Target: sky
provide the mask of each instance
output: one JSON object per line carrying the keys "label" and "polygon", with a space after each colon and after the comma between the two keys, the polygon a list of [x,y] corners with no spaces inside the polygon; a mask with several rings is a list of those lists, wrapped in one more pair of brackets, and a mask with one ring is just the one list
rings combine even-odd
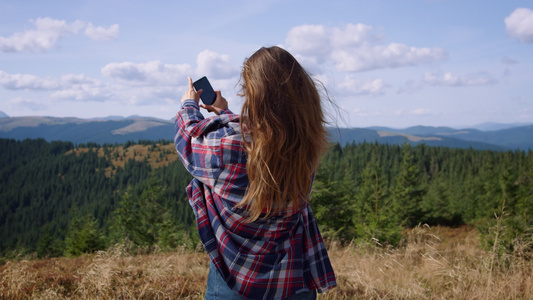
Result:
{"label": "sky", "polygon": [[508,123],[533,123],[533,0],[420,0],[324,1],[304,0],[162,1],[119,0],[35,1],[2,0],[0,4],[0,110],[10,116],[42,116],[92,118],[138,115],[170,120],[179,109],[181,97],[186,89],[188,76],[194,79],[207,76],[216,90],[220,90],[234,112],[239,112],[244,99],[238,96],[241,64],[259,48],[265,46],[280,46],[292,53],[316,80],[322,83],[321,93],[328,96],[338,108],[328,107],[330,121],[341,127],[385,126],[399,128],[419,125],[432,126],[468,127],[487,122]]}

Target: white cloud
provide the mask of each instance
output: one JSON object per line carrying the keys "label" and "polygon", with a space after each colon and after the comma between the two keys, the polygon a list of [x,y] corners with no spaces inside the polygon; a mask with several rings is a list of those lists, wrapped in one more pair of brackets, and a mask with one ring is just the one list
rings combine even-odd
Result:
{"label": "white cloud", "polygon": [[161,86],[157,87],[153,86],[148,86],[134,87],[134,88],[122,86],[120,90],[117,90],[115,97],[121,102],[133,105],[141,105],[161,103],[178,103],[180,96],[181,98],[180,88],[176,86]]}
{"label": "white cloud", "polygon": [[357,47],[365,44],[371,42],[379,42],[382,38],[381,36],[376,34],[372,34],[372,26],[367,25],[359,23],[357,24],[347,24],[344,29],[336,28],[332,28],[331,45],[335,48]]}
{"label": "white cloud", "polygon": [[49,104],[48,101],[37,100],[28,98],[17,97],[19,98],[10,99],[9,104],[13,106],[14,105],[23,107],[28,108],[33,111],[39,111],[46,108]]}
{"label": "white cloud", "polygon": [[324,26],[320,25],[302,25],[291,29],[288,34],[286,39],[286,43],[294,52],[304,56],[319,58],[325,58],[331,50],[331,39],[330,30]]}
{"label": "white cloud", "polygon": [[137,85],[177,85],[186,83],[187,78],[193,71],[192,67],[187,64],[178,65],[164,64],[159,61],[151,61],[146,63],[120,62],[122,63],[111,63],[105,66],[101,70],[102,74],[105,76],[122,83]]}
{"label": "white cloud", "polygon": [[70,35],[78,34],[81,29],[86,28],[85,32],[91,39],[99,41],[112,39],[117,37],[119,33],[119,27],[115,24],[106,29],[102,27],[95,27],[92,23],[86,24],[85,22],[77,20],[70,23],[64,20],[59,20],[46,17],[47,18],[39,18],[34,21],[29,21],[34,24],[35,29],[15,33],[8,37],[4,37],[0,36],[0,53],[15,52],[19,52],[42,53],[54,47],[60,39]]}
{"label": "white cloud", "polygon": [[233,77],[239,74],[239,68],[231,64],[229,56],[206,50],[198,54],[196,69],[188,64],[164,64],[159,61],[152,61],[145,63],[135,63],[131,62],[111,63],[103,67],[101,71],[103,75],[116,81],[119,85],[114,87],[119,88],[113,97],[123,102],[136,105],[158,102],[171,102],[176,100],[180,94],[180,92],[184,92],[188,76],[194,77],[209,76],[211,83],[215,89],[226,90],[231,89],[235,82]]}
{"label": "white cloud", "polygon": [[[293,51],[292,52],[293,55],[301,65],[305,68],[307,72],[314,75],[323,73],[325,68],[321,67],[324,62],[322,57],[314,56],[305,56],[300,54]],[[318,59],[322,59],[322,61],[318,61]]]}
{"label": "white cloud", "polygon": [[112,94],[110,90],[110,86],[98,80],[86,77],[85,75],[79,74],[69,74],[61,77],[62,89],[55,92],[51,95],[52,99],[64,100],[87,101],[105,101],[112,97]]}
{"label": "white cloud", "polygon": [[400,116],[404,114],[404,109],[398,109],[396,110],[392,113],[396,116]]}
{"label": "white cloud", "polygon": [[92,101],[103,102],[109,99],[110,95],[111,95],[107,89],[101,87],[88,85],[78,85],[67,89],[54,92],[51,96],[52,99],[63,100],[72,100],[85,102],[88,101]]}
{"label": "white cloud", "polygon": [[417,108],[419,109],[415,109],[411,111],[412,114],[417,115],[429,115],[433,112],[429,109],[425,108]]}
{"label": "white cloud", "polygon": [[209,76],[211,81],[231,78],[239,74],[239,68],[231,64],[229,56],[206,50],[198,54],[197,59],[197,67],[195,68],[188,64],[164,64],[159,61],[152,61],[144,63],[123,62],[117,63],[111,63],[103,67],[101,71],[103,75],[116,81],[121,83],[133,85],[148,85],[163,86],[168,85],[173,86],[186,84],[188,76]]}
{"label": "white cloud", "polygon": [[88,23],[87,27],[85,30],[85,34],[90,38],[95,41],[106,41],[113,40],[117,38],[118,38],[119,32],[119,25],[117,24],[111,25],[111,26],[107,28],[98,26],[94,26],[92,23]]}
{"label": "white cloud", "polygon": [[9,74],[5,72],[0,70],[0,85],[6,89],[13,90],[54,90],[59,88],[60,84],[56,80],[45,78],[41,78],[37,76],[29,74]]}
{"label": "white cloud", "polygon": [[484,72],[475,73],[462,76],[455,75],[449,72],[442,74],[438,74],[434,73],[426,72],[424,76],[424,81],[430,85],[441,86],[475,86],[492,85],[497,83],[498,81],[488,74]]}
{"label": "white cloud", "polygon": [[519,40],[524,43],[533,43],[533,10],[526,8],[516,8],[509,16],[505,18],[506,30],[508,35]]}
{"label": "white cloud", "polygon": [[372,26],[362,24],[348,24],[343,28],[332,28],[321,25],[304,25],[292,28],[287,35],[286,42],[290,49],[299,56],[305,57],[304,62],[306,60],[318,63],[331,62],[338,71],[351,72],[365,71],[386,68],[396,68],[430,63],[447,59],[448,55],[444,49],[438,48],[417,48],[398,43],[382,44],[382,36],[373,32]]}
{"label": "white cloud", "polygon": [[0,52],[43,52],[53,47],[61,37],[71,34],[75,34],[85,25],[80,21],[69,23],[63,20],[57,20],[49,18],[40,18],[32,22],[35,24],[35,29],[16,33],[9,37],[0,37]]}
{"label": "white cloud", "polygon": [[55,91],[69,89],[73,88],[78,89],[82,88],[87,90],[87,87],[101,87],[104,85],[101,81],[87,77],[81,74],[67,74],[58,79],[52,78],[44,78],[31,74],[10,74],[0,70],[0,85],[6,89],[13,90],[42,91]]}
{"label": "white cloud", "polygon": [[[51,99],[60,100],[91,101],[106,102],[104,101],[119,102],[134,105],[139,105],[161,103],[172,101],[177,101],[179,88],[178,83],[172,80],[177,74],[170,75],[168,81],[163,80],[164,75],[168,68],[162,67],[162,73],[153,72],[153,67],[159,65],[159,63],[154,64],[148,63],[141,66],[146,67],[146,81],[141,83],[134,81],[124,80],[127,76],[122,78],[116,77],[118,83],[107,84],[95,79],[88,78],[82,75],[67,75],[62,77],[64,88],[55,92],[51,95]],[[186,83],[186,77],[180,79],[179,83]]]}
{"label": "white cloud", "polygon": [[90,78],[89,78],[82,74],[68,74],[61,77],[61,82],[68,84],[76,85],[77,84],[100,84],[100,81]]}
{"label": "white cloud", "polygon": [[389,85],[379,78],[367,81],[363,81],[358,79],[351,75],[347,75],[342,82],[339,83],[338,87],[343,91],[353,95],[362,95],[379,96],[384,94],[386,89]]}
{"label": "white cloud", "polygon": [[[103,101],[107,99],[111,96],[110,87],[98,80],[87,77],[81,74],[67,74],[58,79],[54,78],[42,78],[38,76],[30,74],[10,74],[0,70],[0,85],[6,89],[13,90],[23,90],[37,92],[53,91],[49,99],[62,100],[91,101]],[[16,103],[28,103],[27,99],[17,98]],[[39,103],[37,107],[41,107],[44,103]]]}
{"label": "white cloud", "polygon": [[[0,70],[0,87],[12,90],[23,90],[37,92],[48,92],[40,99],[45,99],[51,103],[55,101],[102,101],[118,102],[137,105],[160,103],[174,103],[184,91],[187,83],[187,76],[194,77],[198,74],[212,76],[211,81],[214,87],[226,91],[232,89],[235,84],[234,76],[238,74],[238,68],[231,65],[228,55],[223,55],[209,51],[202,51],[197,58],[198,67],[194,68],[187,64],[165,64],[159,61],[151,61],[144,63],[122,62],[108,64],[101,69],[101,73],[115,82],[108,83],[80,74],[67,74],[57,78],[41,77],[31,74],[10,74]],[[28,101],[19,98],[17,103],[30,105]]]}
{"label": "white cloud", "polygon": [[199,76],[205,76],[219,79],[232,77],[238,75],[239,69],[235,66],[231,64],[230,59],[228,55],[219,54],[215,52],[208,50],[204,50],[198,54],[197,59],[197,67],[196,74]]}
{"label": "white cloud", "polygon": [[437,48],[421,48],[409,47],[405,45],[396,43],[392,43],[386,46],[377,45],[373,46],[365,46],[354,49],[341,49],[333,51],[331,55],[336,67],[340,71],[365,71],[386,68],[396,68],[408,66],[412,66],[429,63],[445,59],[447,55],[443,49]]}

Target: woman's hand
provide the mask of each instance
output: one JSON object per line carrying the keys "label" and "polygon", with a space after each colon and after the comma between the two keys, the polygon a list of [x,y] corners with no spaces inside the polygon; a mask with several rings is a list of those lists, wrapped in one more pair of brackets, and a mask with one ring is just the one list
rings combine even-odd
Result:
{"label": "woman's hand", "polygon": [[201,107],[209,111],[209,112],[213,112],[218,115],[219,113],[220,115],[220,111],[224,109],[228,109],[228,103],[226,99],[221,95],[221,91],[215,91],[216,95],[216,99],[212,105],[200,104]]}
{"label": "woman's hand", "polygon": [[183,103],[185,100],[192,99],[198,103],[200,99],[200,94],[201,94],[203,90],[201,88],[199,91],[195,91],[194,88],[192,79],[189,77],[188,76],[189,85],[188,89],[184,94],[182,97],[181,102]]}

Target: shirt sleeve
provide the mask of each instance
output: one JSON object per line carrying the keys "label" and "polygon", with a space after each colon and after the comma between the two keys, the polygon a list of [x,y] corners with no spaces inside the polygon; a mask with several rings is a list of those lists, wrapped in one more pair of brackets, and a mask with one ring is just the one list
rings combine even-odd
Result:
{"label": "shirt sleeve", "polygon": [[220,166],[220,162],[212,141],[210,141],[204,136],[194,136],[197,129],[206,118],[200,113],[198,103],[191,99],[183,101],[181,110],[176,115],[174,140],[176,149],[181,160],[185,167],[192,175],[203,183],[209,186],[213,187],[213,179],[218,171],[218,166]]}
{"label": "shirt sleeve", "polygon": [[195,101],[190,99],[183,101],[181,110],[176,115],[174,140],[176,149],[182,162],[190,174],[209,187],[213,187],[221,171],[222,158],[221,139],[226,136],[231,128],[226,126],[221,120],[221,118],[228,118],[221,115],[233,115],[229,109],[222,110],[219,116],[215,116],[205,119],[199,110],[199,104]]}

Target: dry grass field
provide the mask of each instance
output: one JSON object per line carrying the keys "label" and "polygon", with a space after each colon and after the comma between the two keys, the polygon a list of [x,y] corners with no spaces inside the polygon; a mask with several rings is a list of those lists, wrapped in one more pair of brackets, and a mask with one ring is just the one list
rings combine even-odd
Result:
{"label": "dry grass field", "polygon": [[[329,252],[337,275],[338,287],[322,295],[318,299],[533,299],[533,257],[518,253],[513,256],[497,257],[490,251],[481,250],[479,246],[479,235],[475,229],[468,227],[454,229],[419,227],[406,232],[405,245],[397,249],[385,249],[371,246],[351,245],[342,247],[334,243],[329,243]],[[106,251],[74,258],[57,258],[40,260],[22,259],[4,262],[0,269],[0,299],[202,299],[205,288],[208,266],[207,256],[201,251],[193,252],[185,250],[168,253],[158,253],[146,255],[129,255],[119,246]]]}

